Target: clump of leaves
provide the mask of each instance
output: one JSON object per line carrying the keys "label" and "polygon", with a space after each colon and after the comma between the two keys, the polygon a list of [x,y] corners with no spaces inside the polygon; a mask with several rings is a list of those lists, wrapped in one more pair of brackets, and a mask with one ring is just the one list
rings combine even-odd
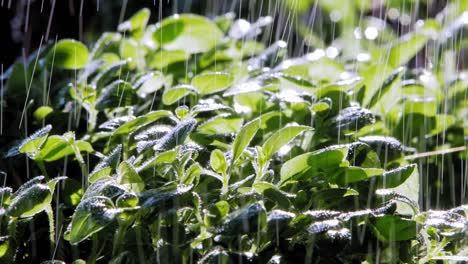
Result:
{"label": "clump of leaves", "polygon": [[[263,28],[273,22],[271,17],[263,17],[252,23],[225,15],[212,20],[197,15],[183,14],[167,18],[155,25],[148,25],[150,11],[143,9],[121,24],[116,32],[104,34],[90,47],[73,40],[62,40],[39,50],[34,57],[42,67],[41,74],[29,75],[33,62],[17,62],[6,74],[5,100],[12,105],[29,102],[25,110],[37,131],[11,148],[5,156],[12,164],[24,154],[33,161],[33,169],[44,175],[29,180],[15,191],[7,187],[1,189],[0,258],[16,262],[32,254],[22,245],[26,236],[25,223],[40,221],[40,213],[46,211],[50,225],[51,256],[43,253],[35,258],[94,263],[98,260],[114,263],[179,262],[307,263],[316,262],[404,262],[442,260],[466,260],[467,207],[463,205],[447,211],[421,211],[418,204],[422,197],[419,183],[421,172],[413,161],[415,152],[432,150],[431,140],[442,134],[453,138],[450,144],[459,144],[458,133],[465,128],[465,102],[457,96],[468,88],[464,79],[435,86],[426,79],[437,80],[437,73],[426,70],[421,73],[404,68],[408,58],[413,57],[430,39],[427,32],[445,35],[435,21],[428,21],[423,28],[393,42],[389,49],[373,45],[370,51],[377,58],[389,51],[390,61],[384,72],[375,61],[348,60],[344,57],[331,58],[318,51],[296,58],[287,58],[287,44],[281,41],[267,47],[256,39]],[[454,111],[443,111],[443,86],[448,88]],[[69,176],[59,185],[60,195],[54,196],[55,185],[62,177],[50,179],[48,175],[67,171]],[[24,76],[31,77],[30,93],[19,93]],[[46,95],[41,85],[50,78],[51,85]],[[52,207],[55,202],[58,215],[55,224]],[[346,71],[350,65],[357,65],[355,74]]]}

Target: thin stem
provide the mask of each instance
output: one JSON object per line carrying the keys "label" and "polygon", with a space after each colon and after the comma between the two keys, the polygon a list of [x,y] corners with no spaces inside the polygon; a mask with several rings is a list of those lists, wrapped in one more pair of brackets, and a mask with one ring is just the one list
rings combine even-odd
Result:
{"label": "thin stem", "polygon": [[96,124],[97,118],[97,114],[98,112],[93,108],[87,113],[89,113],[88,128],[88,132],[90,133],[94,131]]}
{"label": "thin stem", "polygon": [[113,254],[111,255],[116,256],[120,251],[120,249],[126,233],[127,227],[127,225],[123,222],[119,222],[119,226],[114,237],[113,246]]}
{"label": "thin stem", "polygon": [[143,248],[141,245],[143,245],[141,230],[141,226],[136,226],[136,228],[135,230],[138,248],[138,256],[139,262],[143,264],[146,263],[145,258],[145,256]]}
{"label": "thin stem", "polygon": [[87,187],[88,177],[88,170],[85,162],[82,155],[81,154],[79,149],[76,145],[74,141],[70,143],[72,148],[74,151],[75,155],[80,167],[82,175],[83,176]]}
{"label": "thin stem", "polygon": [[36,163],[41,171],[41,172],[45,177],[46,180],[50,179],[49,178],[47,171],[45,167],[45,165],[43,161],[41,160],[36,160]]}
{"label": "thin stem", "polygon": [[98,243],[97,234],[93,234],[92,237],[92,247],[90,257],[88,258],[88,262],[89,264],[93,264],[96,263],[97,254],[98,248]]}
{"label": "thin stem", "polygon": [[49,227],[49,237],[51,244],[51,249],[52,251],[55,247],[55,229],[54,216],[52,208],[49,203],[49,205],[45,208],[45,211],[48,217]]}

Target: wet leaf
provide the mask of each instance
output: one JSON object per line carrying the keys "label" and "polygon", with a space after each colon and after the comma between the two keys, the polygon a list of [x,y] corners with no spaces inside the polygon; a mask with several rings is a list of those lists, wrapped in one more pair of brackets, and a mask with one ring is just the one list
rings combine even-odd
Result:
{"label": "wet leaf", "polygon": [[101,230],[111,223],[120,212],[119,210],[114,208],[112,201],[108,197],[98,196],[96,197],[91,197],[81,202],[77,207],[72,217],[69,239],[70,243],[76,244],[82,241]]}
{"label": "wet leaf", "polygon": [[[48,125],[43,128],[35,132],[29,137],[22,141],[18,147],[17,146],[19,152],[28,154],[29,157],[34,158],[43,145],[47,139],[48,133],[51,131],[52,127],[51,125]],[[15,146],[13,149],[8,152],[7,157],[9,157],[14,156],[15,150]]]}
{"label": "wet leaf", "polygon": [[417,233],[416,222],[411,220],[404,219],[398,216],[392,215],[387,215],[379,217],[372,218],[368,221],[374,233],[380,240],[387,241],[400,241],[409,240],[415,238]]}
{"label": "wet leaf", "polygon": [[218,149],[216,149],[212,151],[210,157],[210,165],[213,170],[218,173],[222,174],[226,174],[227,170],[227,162],[225,158],[224,153]]}
{"label": "wet leaf", "polygon": [[201,16],[184,14],[185,15],[177,15],[164,19],[160,24],[153,36],[154,40],[166,50],[182,50],[191,54],[196,53],[205,52],[221,42],[223,34],[217,26],[209,20]]}
{"label": "wet leaf", "polygon": [[193,130],[194,130],[197,123],[195,119],[187,119],[178,124],[173,130],[155,142],[153,149],[159,151],[166,151],[175,147],[175,146],[183,144]]}
{"label": "wet leaf", "polygon": [[258,130],[271,118],[280,114],[276,112],[270,112],[263,115],[249,122],[243,126],[237,135],[234,141],[232,148],[232,155],[233,157],[231,163],[233,163],[237,160],[253,138]]}
{"label": "wet leaf", "polygon": [[147,8],[143,8],[137,12],[133,15],[127,20],[118,25],[118,31],[132,31],[143,30],[146,26],[150,16],[150,10]]}
{"label": "wet leaf", "polygon": [[235,133],[241,129],[244,120],[240,117],[236,117],[229,114],[221,114],[202,123],[198,126],[197,131],[202,134],[210,135],[214,135],[218,134],[225,135]]}
{"label": "wet leaf", "polygon": [[96,180],[106,176],[110,176],[112,170],[116,170],[119,163],[122,149],[122,145],[117,145],[112,151],[110,154],[102,158],[102,160],[98,163],[90,174],[88,180],[91,182],[97,181]]}
{"label": "wet leaf", "polygon": [[193,181],[203,173],[203,169],[200,165],[200,164],[196,162],[197,163],[192,164],[185,172],[182,178],[181,179],[181,183],[187,185],[189,185],[193,183]]}
{"label": "wet leaf", "polygon": [[382,175],[385,171],[385,170],[378,168],[364,168],[352,166],[351,166],[347,168],[340,174],[334,179],[336,183],[342,186],[345,186],[350,183],[366,180],[372,177]]}
{"label": "wet leaf", "polygon": [[226,236],[238,236],[239,234],[252,233],[257,232],[265,227],[266,221],[267,219],[265,210],[262,204],[258,203],[255,203],[246,207],[233,212],[228,215],[227,219],[217,231],[217,233]]}
{"label": "wet leaf", "polygon": [[47,138],[47,140],[44,144],[40,151],[35,158],[37,160],[43,160],[49,162],[54,161],[75,153],[74,148],[73,150],[72,144],[76,146],[77,150],[81,152],[87,152],[89,153],[94,151],[90,143],[86,141],[79,140],[71,142],[67,138],[63,136],[54,135]]}
{"label": "wet leaf", "polygon": [[52,192],[50,188],[43,184],[37,183],[24,189],[17,193],[11,201],[7,212],[10,216],[15,217],[30,217],[44,210],[50,203],[52,199]]}
{"label": "wet leaf", "polygon": [[416,168],[416,164],[411,164],[403,166],[402,166],[393,170],[383,173],[381,177],[377,178],[378,182],[378,186],[384,188],[393,188],[398,186],[404,182],[405,182],[412,173]]}
{"label": "wet leaf", "polygon": [[198,92],[193,86],[189,85],[179,85],[165,90],[164,94],[162,99],[164,104],[169,105],[173,104],[178,101],[182,99],[182,98],[192,94],[197,94]]}
{"label": "wet leaf", "polygon": [[193,78],[191,83],[199,93],[199,94],[204,95],[212,94],[226,90],[233,82],[233,78],[230,74],[221,72],[212,72],[198,75]]}
{"label": "wet leaf", "polygon": [[135,192],[138,193],[144,190],[145,186],[145,184],[134,167],[126,161],[122,161],[124,162],[121,162],[117,170],[117,182],[125,186],[129,186],[130,190]]}
{"label": "wet leaf", "polygon": [[191,55],[183,50],[161,50],[157,52],[156,52],[151,55],[148,63],[151,68],[154,68],[160,70],[164,69],[173,64],[180,62],[184,62],[188,60],[189,60],[190,56]]}
{"label": "wet leaf", "polygon": [[52,108],[48,106],[41,106],[35,110],[33,114],[34,118],[39,121],[40,121],[44,120],[47,116],[53,112],[53,108]]}
{"label": "wet leaf", "polygon": [[69,70],[73,70],[83,68],[88,62],[89,52],[86,46],[80,42],[70,39],[63,39],[58,42],[49,52],[48,57],[49,63],[53,64],[55,67]]}
{"label": "wet leaf", "polygon": [[123,61],[119,61],[115,62],[108,66],[104,69],[92,79],[91,85],[96,88],[99,89],[103,88],[107,83],[115,77],[116,73],[120,71],[125,67],[126,67],[129,62],[128,60],[121,60]]}
{"label": "wet leaf", "polygon": [[156,121],[161,118],[165,117],[169,117],[172,116],[172,113],[168,111],[164,110],[160,110],[158,111],[153,111],[144,115],[137,117],[137,118],[127,122],[119,127],[114,131],[113,136],[119,136],[123,135],[128,134],[136,129],[145,125],[147,125]]}
{"label": "wet leaf", "polygon": [[307,172],[309,177],[320,171],[334,170],[340,165],[347,155],[348,150],[348,146],[344,145],[337,145],[312,152],[303,154],[295,157],[287,161],[281,168],[281,182],[284,183],[289,180],[297,178],[301,176]]}
{"label": "wet leaf", "polygon": [[175,190],[171,190],[167,191],[155,189],[149,190],[144,192],[139,195],[140,205],[142,208],[151,209],[156,213],[161,214],[166,212],[170,210],[176,210],[179,208],[184,207],[190,205],[190,201],[192,196],[190,192],[194,185],[179,185]]}
{"label": "wet leaf", "polygon": [[133,105],[137,102],[137,98],[136,93],[133,89],[132,85],[128,83],[121,80],[118,80],[114,82],[103,88],[101,95],[97,98],[96,103],[96,110],[102,111],[103,110],[109,108],[121,107]]}
{"label": "wet leaf", "polygon": [[305,126],[288,126],[281,129],[276,132],[270,137],[265,141],[262,147],[265,158],[268,159],[274,154],[298,135],[302,132],[312,128]]}

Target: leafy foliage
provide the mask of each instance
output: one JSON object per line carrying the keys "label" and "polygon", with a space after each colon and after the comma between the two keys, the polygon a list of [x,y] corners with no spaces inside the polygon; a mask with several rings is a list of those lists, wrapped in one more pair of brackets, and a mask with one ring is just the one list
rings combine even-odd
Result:
{"label": "leafy foliage", "polygon": [[[468,212],[464,198],[445,211],[421,210],[418,204],[430,191],[418,187],[427,172],[424,166],[443,169],[443,164],[432,157],[416,163],[416,152],[438,151],[437,147],[448,148],[462,146],[467,133],[466,73],[461,72],[452,80],[444,80],[437,71],[406,68],[407,62],[432,41],[430,35],[444,36],[451,27],[427,20],[422,27],[400,38],[395,37],[389,48],[371,42],[364,45],[372,60],[362,60],[344,48],[339,55],[328,55],[320,49],[298,58],[287,58],[287,43],[279,41],[266,48],[257,39],[264,28],[273,22],[271,17],[263,17],[253,23],[225,15],[214,20],[191,14],[176,15],[149,26],[150,10],[143,9],[118,26],[118,32],[104,34],[89,48],[75,40],[62,40],[37,52],[41,73],[34,75],[28,71],[34,62],[17,62],[8,72],[4,96],[9,106],[22,105],[29,98],[26,114],[36,118],[31,126],[38,131],[12,145],[4,155],[14,167],[24,153],[33,163],[33,171],[43,174],[23,183],[15,192],[9,187],[1,188],[0,233],[0,257],[10,262],[25,260],[30,254],[22,244],[26,236],[25,223],[40,221],[42,212],[46,212],[49,222],[51,249],[59,247],[59,253],[45,257],[80,263],[78,259],[116,263],[164,262],[185,263],[192,260],[201,263],[266,263],[405,262],[465,259]],[[339,7],[338,1],[319,1],[323,11],[346,10],[343,21],[353,23],[355,0]],[[306,1],[286,1],[286,6],[300,13],[308,8]],[[22,95],[24,78],[31,78],[31,91]],[[47,96],[41,85],[49,78],[54,79]],[[449,156],[466,163],[466,151]],[[67,171],[70,175],[49,180],[49,176]],[[459,171],[457,182],[466,182],[466,175]],[[384,70],[378,59],[389,55]],[[59,195],[53,196],[58,180],[65,180],[58,185]],[[449,112],[443,99],[452,100]],[[59,212],[55,224],[52,206]],[[438,137],[448,138],[442,146]]]}

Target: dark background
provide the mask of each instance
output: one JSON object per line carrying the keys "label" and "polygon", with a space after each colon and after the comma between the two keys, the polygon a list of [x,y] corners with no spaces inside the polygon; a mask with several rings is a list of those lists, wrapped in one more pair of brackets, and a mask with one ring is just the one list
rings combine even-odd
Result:
{"label": "dark background", "polygon": [[[176,13],[196,13],[206,16],[211,17],[233,11],[239,17],[245,18],[250,21],[254,21],[261,15],[277,15],[275,21],[275,39],[287,40],[290,46],[294,46],[294,55],[302,55],[304,47],[300,37],[295,34],[288,35],[288,39],[284,39],[283,31],[288,30],[288,12],[277,4],[284,0],[0,0],[0,64],[4,71],[17,59],[26,56],[38,48],[41,41],[55,41],[55,39],[70,38],[76,39],[89,43],[95,41],[103,31],[115,31],[118,24],[145,6],[150,9],[152,14],[149,23],[155,23],[163,18]],[[427,7],[425,17],[433,17],[445,7],[447,0],[435,0]],[[405,28],[392,21],[387,21],[399,35],[408,31],[409,27]],[[379,16],[383,13],[381,9],[383,5],[376,5],[375,9],[369,10],[367,15]],[[308,21],[311,16],[321,16],[314,9],[302,18]],[[316,21],[318,25],[326,26]],[[425,54],[421,52],[420,57]]]}
{"label": "dark background", "polygon": [[275,1],[260,1],[230,0],[224,1],[214,0],[96,0],[0,0],[0,62],[5,70],[17,59],[23,54],[27,55],[39,47],[41,41],[53,41],[57,38],[72,38],[87,42],[95,40],[102,31],[115,31],[119,22],[127,18],[138,10],[144,7],[150,8],[152,15],[149,23],[153,23],[164,17],[177,13],[191,12],[209,16],[215,16],[230,11],[234,11],[244,17],[249,17],[249,11],[258,10],[258,8],[252,8],[252,4],[257,6],[259,2],[277,2]]}

